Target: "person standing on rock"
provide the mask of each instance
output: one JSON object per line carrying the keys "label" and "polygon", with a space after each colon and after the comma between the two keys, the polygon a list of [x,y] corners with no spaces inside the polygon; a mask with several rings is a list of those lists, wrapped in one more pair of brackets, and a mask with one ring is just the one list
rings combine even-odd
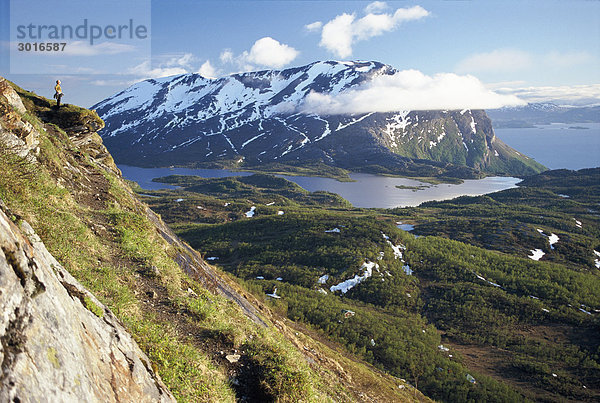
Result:
{"label": "person standing on rock", "polygon": [[55,98],[57,102],[56,106],[57,110],[59,107],[60,109],[61,99],[63,95],[62,91],[61,86],[60,87],[61,81],[59,80],[57,80],[54,88],[55,90],[54,98]]}

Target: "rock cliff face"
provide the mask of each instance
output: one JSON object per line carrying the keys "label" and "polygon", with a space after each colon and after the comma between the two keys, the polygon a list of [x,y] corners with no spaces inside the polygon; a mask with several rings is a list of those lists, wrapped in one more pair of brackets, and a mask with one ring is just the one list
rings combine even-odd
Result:
{"label": "rock cliff face", "polygon": [[30,123],[20,117],[26,113],[26,108],[18,95],[4,78],[0,76],[0,96],[5,98],[7,102],[0,102],[0,144],[4,147],[10,148],[16,154],[33,162],[35,160],[34,155],[40,150],[36,147],[39,145],[39,133],[35,127]]}
{"label": "rock cliff face", "polygon": [[2,314],[0,325],[0,358],[2,362],[2,374],[0,380],[0,401],[110,401],[165,402],[174,401],[173,397],[152,369],[148,359],[112,313],[66,271],[47,250],[27,222],[21,221],[19,227],[8,218],[11,213],[2,209],[0,216],[0,307]]}

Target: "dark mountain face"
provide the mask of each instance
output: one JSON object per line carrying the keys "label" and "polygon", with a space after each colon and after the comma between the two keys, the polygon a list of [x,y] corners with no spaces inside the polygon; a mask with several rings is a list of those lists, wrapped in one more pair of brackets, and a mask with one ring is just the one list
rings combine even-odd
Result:
{"label": "dark mountain face", "polygon": [[396,72],[392,67],[376,62],[338,62],[328,61],[280,71],[270,70],[232,75],[218,79],[207,79],[197,74],[189,74],[140,82],[94,106],[107,125],[102,134],[106,145],[118,162],[141,166],[198,165],[223,162],[253,166],[274,162],[295,164],[311,161],[357,170],[376,166],[387,172],[437,175],[447,171],[462,172],[459,176],[472,177],[479,171],[512,174],[530,174],[545,169],[540,165],[511,149],[495,137],[490,121],[484,111],[406,111],[337,115],[315,114],[303,110],[304,101],[311,92],[335,95],[368,81],[378,75],[390,75]]}

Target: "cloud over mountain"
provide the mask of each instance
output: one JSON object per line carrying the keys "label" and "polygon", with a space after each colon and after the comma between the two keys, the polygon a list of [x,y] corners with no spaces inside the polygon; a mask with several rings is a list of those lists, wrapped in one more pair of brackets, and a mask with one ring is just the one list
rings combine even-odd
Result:
{"label": "cloud over mountain", "polygon": [[380,75],[361,85],[336,94],[312,92],[308,94],[301,108],[304,113],[331,114],[363,113],[374,112],[387,112],[401,110],[422,110],[481,109],[520,105],[526,104],[515,96],[508,94],[499,94],[487,88],[476,78],[470,75],[462,76],[451,73],[442,73],[431,76],[426,75],[416,70],[403,70],[391,75]]}
{"label": "cloud over mountain", "polygon": [[240,54],[236,56],[231,49],[224,49],[219,56],[221,63],[226,64],[231,64],[241,71],[247,71],[256,70],[257,66],[271,68],[280,68],[287,65],[297,58],[300,52],[294,48],[286,44],[282,43],[271,37],[264,37],[257,40],[253,45],[249,51],[244,51]]}
{"label": "cloud over mountain", "polygon": [[265,37],[256,41],[248,53],[244,52],[243,57],[247,59],[248,62],[257,64],[262,66],[274,68],[280,68],[292,62],[297,57],[299,53],[297,50],[270,37]]}

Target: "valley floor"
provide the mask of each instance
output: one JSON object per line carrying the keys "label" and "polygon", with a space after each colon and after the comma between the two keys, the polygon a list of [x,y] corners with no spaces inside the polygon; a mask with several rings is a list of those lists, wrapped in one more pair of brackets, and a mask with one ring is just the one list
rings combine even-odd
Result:
{"label": "valley floor", "polygon": [[[600,395],[597,327],[600,304],[600,282],[595,252],[600,248],[600,221],[597,211],[600,170],[585,170],[577,172],[553,171],[527,179],[521,187],[479,197],[466,197],[444,202],[430,202],[416,208],[386,210],[354,209],[338,196],[322,192],[310,193],[283,179],[262,175],[239,178],[204,179],[196,177],[169,177],[162,180],[182,187],[178,190],[146,192],[154,197],[141,196],[175,231],[214,264],[237,277],[243,286],[277,313],[304,324],[323,339],[343,344],[346,350],[399,377],[407,379],[432,398],[446,401],[485,400],[514,400],[559,401],[567,399],[594,401]],[[533,249],[545,251],[539,263],[529,258]]]}

